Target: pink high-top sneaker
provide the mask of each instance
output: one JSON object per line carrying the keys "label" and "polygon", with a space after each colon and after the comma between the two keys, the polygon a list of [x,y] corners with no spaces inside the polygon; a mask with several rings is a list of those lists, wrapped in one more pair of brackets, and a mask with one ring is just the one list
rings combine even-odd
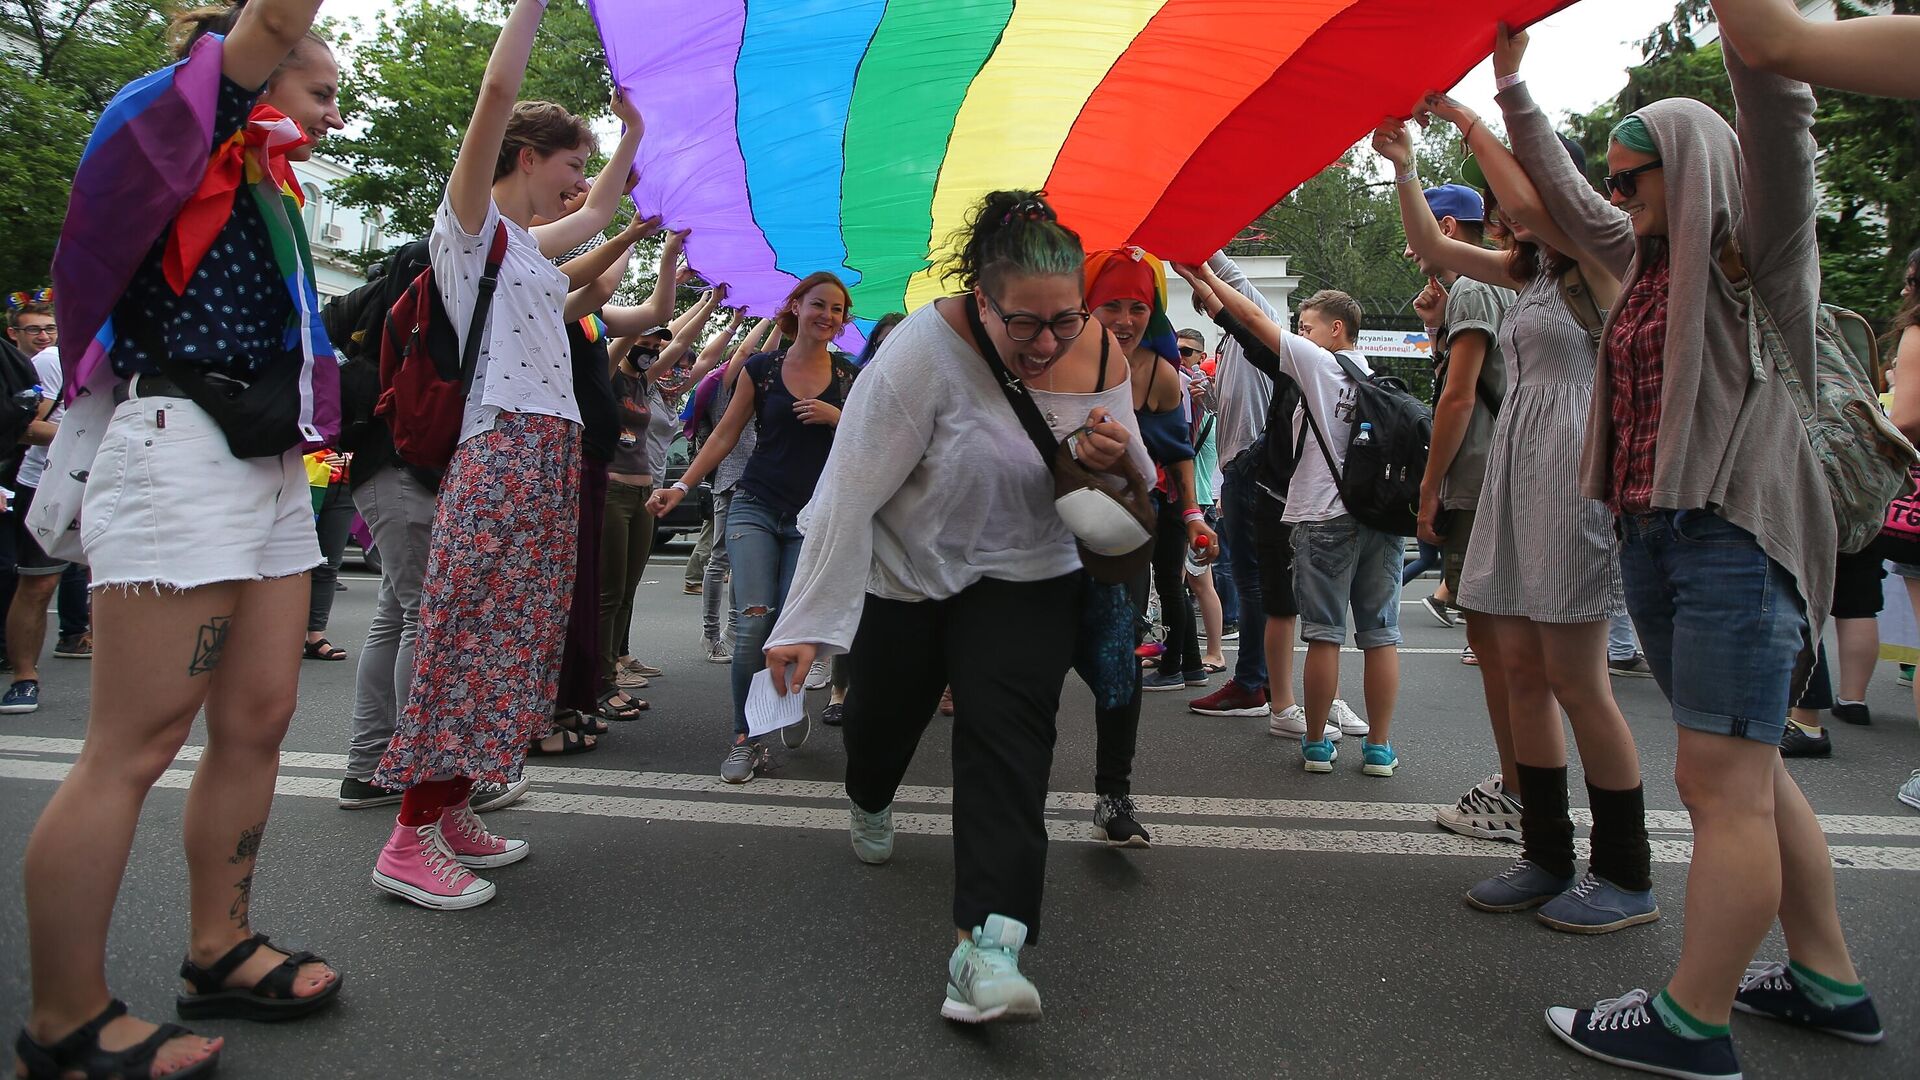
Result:
{"label": "pink high-top sneaker", "polygon": [[439,824],[411,827],[396,822],[395,829],[378,857],[371,881],[377,887],[424,907],[437,910],[458,910],[474,907],[493,899],[496,890],[493,884],[478,878],[462,865],[443,835]]}
{"label": "pink high-top sneaker", "polygon": [[464,801],[457,806],[445,809],[438,823],[440,833],[458,861],[463,865],[472,868],[495,868],[515,863],[530,854],[530,845],[524,840],[499,838],[491,834],[472,810],[469,802]]}

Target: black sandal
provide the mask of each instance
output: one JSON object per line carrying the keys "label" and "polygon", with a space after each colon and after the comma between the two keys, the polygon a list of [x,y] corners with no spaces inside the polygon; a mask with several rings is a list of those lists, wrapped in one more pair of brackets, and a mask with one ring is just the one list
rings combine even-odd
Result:
{"label": "black sandal", "polygon": [[578,732],[562,727],[556,732],[563,737],[563,746],[559,750],[545,750],[541,745],[542,740],[536,739],[530,742],[527,752],[528,756],[562,756],[592,752],[597,748],[597,744],[587,743],[585,737]]}
{"label": "black sandal", "polygon": [[[598,715],[608,720],[619,721],[631,721],[640,719],[642,713],[650,709],[650,705],[642,699],[634,698],[622,689],[617,688],[604,693],[598,700]],[[627,703],[623,705],[615,703],[614,698],[624,696],[628,698]]]}
{"label": "black sandal", "polygon": [[327,661],[345,661],[348,657],[348,653],[344,650],[337,647],[323,637],[322,639],[305,643],[303,654],[304,658]]}
{"label": "black sandal", "polygon": [[326,961],[309,951],[291,953],[250,988],[225,987],[225,980],[262,947],[272,947],[268,935],[258,933],[237,945],[212,966],[204,969],[189,959],[183,960],[179,975],[194,987],[194,992],[177,995],[176,1010],[183,1019],[209,1019],[232,1018],[269,1022],[299,1018],[334,1003],[345,980],[338,970],[328,987],[309,997],[296,996],[292,986],[303,964]]}
{"label": "black sandal", "polygon": [[584,735],[600,736],[608,734],[610,729],[599,716],[577,710],[567,709],[555,714],[555,723],[558,728],[575,732]]}
{"label": "black sandal", "polygon": [[[124,1050],[108,1051],[99,1046],[99,1035],[106,1025],[129,1012],[125,1003],[115,998],[102,1013],[50,1046],[35,1042],[23,1028],[15,1041],[15,1051],[27,1070],[27,1080],[62,1080],[77,1071],[89,1080],[132,1080],[150,1077],[157,1052],[169,1041],[196,1033],[175,1024],[163,1023],[146,1039]],[[182,1080],[214,1073],[222,1051],[217,1049],[205,1059],[166,1075]]]}

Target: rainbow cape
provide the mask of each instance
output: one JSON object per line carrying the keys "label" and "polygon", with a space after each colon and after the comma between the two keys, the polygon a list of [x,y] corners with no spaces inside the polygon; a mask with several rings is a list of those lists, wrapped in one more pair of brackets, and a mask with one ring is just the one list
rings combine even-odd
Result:
{"label": "rainbow cape", "polygon": [[[169,277],[185,282],[206,250],[196,237],[176,235],[176,221],[189,206],[203,204],[203,188],[227,182],[209,172],[214,161],[232,161],[233,140],[209,152],[221,75],[223,39],[212,34],[200,40],[185,59],[123,87],[107,107],[89,140],[75,175],[67,214],[52,266],[63,337],[85,343],[84,349],[62,349],[66,397],[110,391],[117,379],[107,358],[116,336],[111,314],[143,260],[161,239],[168,239]],[[260,203],[271,237],[274,255],[296,312],[286,331],[285,347],[302,354],[301,421],[311,449],[327,444],[339,430],[339,365],[321,324],[310,248],[300,212],[301,196],[290,171],[272,168],[264,159],[249,159],[233,186],[246,186]],[[236,139],[246,147],[284,146],[303,136],[289,120],[255,119]]]}

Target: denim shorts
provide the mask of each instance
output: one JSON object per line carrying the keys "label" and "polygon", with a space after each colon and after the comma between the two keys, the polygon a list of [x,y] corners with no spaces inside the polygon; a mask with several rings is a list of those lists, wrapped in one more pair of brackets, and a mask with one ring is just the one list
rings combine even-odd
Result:
{"label": "denim shorts", "polygon": [[1303,641],[1345,644],[1349,606],[1352,612],[1356,647],[1364,650],[1401,643],[1398,624],[1404,540],[1361,524],[1348,515],[1327,521],[1296,523],[1293,528],[1295,598],[1299,608]]}
{"label": "denim shorts", "polygon": [[1804,605],[1790,572],[1767,556],[1752,534],[1708,510],[1661,511],[1620,516],[1621,564],[1628,606],[1653,675],[1670,702],[1675,723],[1693,730],[1778,745],[1808,629]]}

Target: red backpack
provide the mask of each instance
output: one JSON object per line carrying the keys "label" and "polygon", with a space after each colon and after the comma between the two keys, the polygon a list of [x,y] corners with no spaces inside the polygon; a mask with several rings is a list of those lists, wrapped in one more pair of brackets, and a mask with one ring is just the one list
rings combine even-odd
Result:
{"label": "red backpack", "polygon": [[464,340],[456,335],[436,285],[431,264],[416,276],[387,314],[380,343],[380,393],[373,414],[385,421],[392,434],[396,456],[408,465],[440,474],[447,469],[456,447],[488,313],[508,243],[508,233],[503,220],[496,229],[479,286],[474,312]]}

